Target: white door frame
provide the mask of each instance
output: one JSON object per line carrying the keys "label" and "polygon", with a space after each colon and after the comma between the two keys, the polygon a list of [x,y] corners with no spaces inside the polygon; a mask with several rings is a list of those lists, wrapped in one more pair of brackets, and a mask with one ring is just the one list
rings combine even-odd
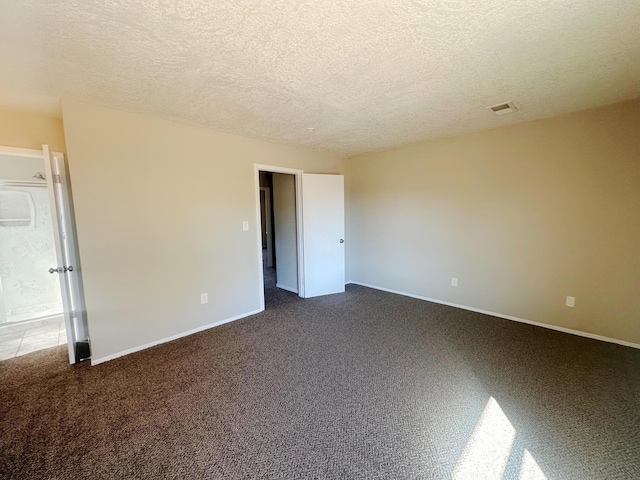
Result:
{"label": "white door frame", "polygon": [[[51,152],[43,150],[30,149],[0,146],[0,155],[8,155],[43,159],[45,171],[48,177],[47,188],[49,192],[49,199],[52,215],[52,223],[54,239],[56,243],[56,257],[59,256],[61,231],[73,235],[75,231],[74,219],[71,211],[62,213],[69,225],[62,225],[60,216],[54,214],[58,207],[56,203],[56,194],[50,189],[52,175],[59,175],[61,180],[67,185],[66,171],[54,171],[50,162],[51,157],[63,161],[65,155],[60,152]],[[60,276],[60,287],[66,327],[68,352],[70,363],[76,363],[75,353],[75,343],[72,335],[75,330],[71,324],[71,318],[73,314],[69,301],[70,297],[64,276]],[[76,315],[84,314],[84,301],[82,291],[71,292],[75,299],[82,312],[76,312]],[[81,281],[79,277],[78,264],[75,256],[76,252],[71,252],[75,264],[78,281],[73,283],[73,288],[77,287],[81,290]],[[83,333],[88,337],[88,331]]]}
{"label": "white door frame", "polygon": [[257,256],[260,267],[260,276],[259,280],[260,288],[260,309],[264,310],[265,306],[264,289],[264,271],[262,259],[261,216],[260,211],[260,188],[259,175],[260,171],[272,173],[281,173],[294,175],[295,180],[296,208],[296,231],[297,253],[298,277],[298,295],[305,299],[304,290],[303,237],[302,224],[302,178],[303,170],[289,168],[270,165],[254,164],[254,192],[256,208],[256,234]]}
{"label": "white door frame", "polygon": [[[75,327],[72,323],[74,314],[71,299],[72,291],[66,275],[66,267],[64,259],[66,246],[62,239],[66,233],[66,227],[63,223],[62,216],[67,216],[62,211],[57,198],[60,193],[55,191],[58,182],[54,182],[54,175],[60,175],[60,172],[54,170],[52,163],[52,159],[55,154],[49,151],[48,146],[43,145],[42,157],[44,160],[46,177],[51,209],[51,214],[57,258],[57,268],[65,268],[64,272],[58,272],[59,276],[66,329],[68,353],[70,363],[73,364],[77,363],[75,348]],[[61,176],[59,176],[60,181],[62,181]]]}
{"label": "white door frame", "polygon": [[[42,150],[31,149],[21,148],[14,147],[0,146],[0,154],[4,155],[19,156],[24,157],[39,158],[44,159],[44,155]],[[57,151],[52,153],[58,153]]]}

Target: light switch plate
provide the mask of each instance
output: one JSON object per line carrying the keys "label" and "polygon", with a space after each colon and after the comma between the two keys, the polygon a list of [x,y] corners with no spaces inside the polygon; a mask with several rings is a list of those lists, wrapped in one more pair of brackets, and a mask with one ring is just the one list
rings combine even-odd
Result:
{"label": "light switch plate", "polygon": [[243,221],[242,224],[243,227],[243,231],[248,231],[249,229],[249,222],[247,221]]}

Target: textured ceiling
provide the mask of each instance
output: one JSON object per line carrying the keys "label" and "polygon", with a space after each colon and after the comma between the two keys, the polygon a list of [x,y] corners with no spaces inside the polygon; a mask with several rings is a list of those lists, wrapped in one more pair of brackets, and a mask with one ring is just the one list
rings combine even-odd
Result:
{"label": "textured ceiling", "polygon": [[[640,95],[640,0],[383,0],[271,1],[67,0],[58,1],[0,0],[0,105],[59,112],[59,97],[70,96],[115,107],[183,121],[243,135],[322,148],[344,155],[391,148],[413,142],[504,125],[635,98]],[[485,107],[512,100],[520,110],[514,114],[496,118]]]}

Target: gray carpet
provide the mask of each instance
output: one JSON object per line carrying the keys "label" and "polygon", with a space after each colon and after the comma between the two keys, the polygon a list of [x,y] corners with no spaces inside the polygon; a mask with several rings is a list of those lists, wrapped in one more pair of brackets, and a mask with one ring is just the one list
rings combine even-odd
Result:
{"label": "gray carpet", "polygon": [[[303,300],[267,282],[267,312],[97,366],[68,366],[64,346],[0,362],[0,477],[4,479],[203,478],[399,478],[488,478],[483,462],[504,448],[505,417],[512,432],[499,470],[508,478],[587,479],[640,479],[640,351],[351,285],[345,294]],[[522,467],[536,463],[534,470]]]}

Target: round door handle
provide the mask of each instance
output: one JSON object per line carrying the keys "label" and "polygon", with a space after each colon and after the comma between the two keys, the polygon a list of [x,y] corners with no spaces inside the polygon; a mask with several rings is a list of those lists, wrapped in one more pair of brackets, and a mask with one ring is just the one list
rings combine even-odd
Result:
{"label": "round door handle", "polygon": [[50,274],[59,273],[66,273],[67,271],[72,272],[73,270],[73,266],[65,267],[67,266],[63,267],[51,268],[48,270]]}
{"label": "round door handle", "polygon": [[343,244],[341,243],[344,243],[344,239],[340,239],[339,242],[339,243]]}

